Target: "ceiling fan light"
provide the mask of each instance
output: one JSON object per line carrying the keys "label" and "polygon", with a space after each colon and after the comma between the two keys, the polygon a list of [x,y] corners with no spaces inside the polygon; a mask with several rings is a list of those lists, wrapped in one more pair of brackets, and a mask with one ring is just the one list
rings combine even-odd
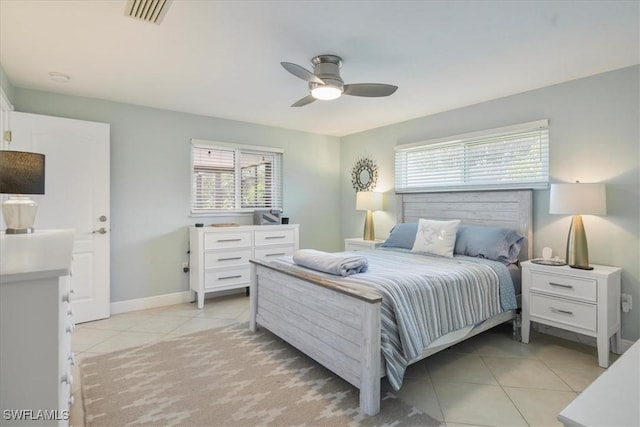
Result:
{"label": "ceiling fan light", "polygon": [[325,85],[323,86],[317,86],[311,90],[311,95],[315,98],[319,100],[331,100],[339,98],[343,92],[338,88],[333,86]]}

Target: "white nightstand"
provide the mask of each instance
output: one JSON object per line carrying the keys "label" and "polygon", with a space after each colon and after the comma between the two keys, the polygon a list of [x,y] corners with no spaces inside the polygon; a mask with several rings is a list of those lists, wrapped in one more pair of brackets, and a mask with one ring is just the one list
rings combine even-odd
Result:
{"label": "white nightstand", "polygon": [[344,251],[352,251],[369,250],[376,249],[385,241],[380,239],[372,240],[365,240],[362,238],[345,238],[344,241]]}
{"label": "white nightstand", "polygon": [[544,266],[527,261],[522,263],[522,341],[528,344],[531,321],[590,336],[596,337],[597,342],[599,365],[606,368],[609,364],[609,339],[614,336],[612,351],[619,354],[620,346],[620,285],[621,269],[616,267],[593,265],[594,270],[585,270],[575,269],[568,266]]}

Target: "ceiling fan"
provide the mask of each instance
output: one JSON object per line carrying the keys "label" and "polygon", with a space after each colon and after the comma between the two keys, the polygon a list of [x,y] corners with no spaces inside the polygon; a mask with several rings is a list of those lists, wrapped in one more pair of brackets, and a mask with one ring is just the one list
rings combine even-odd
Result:
{"label": "ceiling fan", "polygon": [[281,65],[292,74],[308,82],[309,86],[310,94],[291,105],[293,107],[301,107],[317,100],[332,100],[338,98],[343,94],[347,95],[367,97],[380,97],[392,95],[396,91],[398,87],[393,85],[373,83],[344,84],[339,72],[342,64],[342,59],[335,55],[319,55],[311,59],[314,69],[312,72],[299,65],[288,62],[281,62]]}

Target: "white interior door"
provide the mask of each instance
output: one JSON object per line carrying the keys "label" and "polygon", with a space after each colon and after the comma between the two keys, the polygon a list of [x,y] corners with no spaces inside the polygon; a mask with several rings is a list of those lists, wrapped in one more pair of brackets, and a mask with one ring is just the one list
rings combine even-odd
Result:
{"label": "white interior door", "polygon": [[31,196],[38,204],[38,211],[34,226],[35,230],[69,228],[75,230],[71,280],[73,317],[77,323],[109,317],[110,292],[109,267],[110,234],[109,187],[109,157],[110,129],[109,124],[84,121],[32,114],[12,112],[10,123],[13,141],[6,147],[11,150],[31,151],[45,154],[45,195]]}

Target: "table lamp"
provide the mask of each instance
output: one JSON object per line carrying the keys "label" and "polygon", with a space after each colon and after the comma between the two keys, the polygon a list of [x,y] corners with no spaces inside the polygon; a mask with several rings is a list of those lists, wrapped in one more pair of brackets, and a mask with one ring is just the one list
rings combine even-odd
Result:
{"label": "table lamp", "polygon": [[363,211],[361,210],[367,211],[364,227],[364,233],[363,240],[375,240],[375,235],[373,217],[372,212],[378,210],[382,210],[383,204],[383,193],[369,191],[367,192],[356,192],[356,210]]}
{"label": "table lamp", "polygon": [[35,219],[37,211],[37,203],[25,195],[38,194],[44,194],[45,168],[45,155],[36,153],[4,150],[0,150],[0,193],[12,195],[1,205],[6,228],[6,234],[18,234],[33,233]]}
{"label": "table lamp", "polygon": [[581,183],[577,182],[570,184],[550,184],[550,201],[549,214],[568,214],[573,216],[567,240],[566,257],[566,262],[570,267],[588,270],[594,269],[589,265],[587,239],[581,215],[606,215],[606,188],[604,183]]}

